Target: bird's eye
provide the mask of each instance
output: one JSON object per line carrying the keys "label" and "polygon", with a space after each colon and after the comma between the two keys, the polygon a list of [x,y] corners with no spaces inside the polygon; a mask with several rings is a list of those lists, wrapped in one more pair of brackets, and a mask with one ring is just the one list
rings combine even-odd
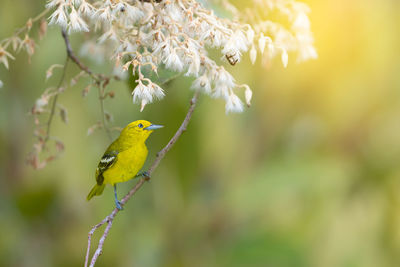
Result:
{"label": "bird's eye", "polygon": [[143,124],[139,123],[141,124],[138,124],[139,129],[140,128],[143,128]]}

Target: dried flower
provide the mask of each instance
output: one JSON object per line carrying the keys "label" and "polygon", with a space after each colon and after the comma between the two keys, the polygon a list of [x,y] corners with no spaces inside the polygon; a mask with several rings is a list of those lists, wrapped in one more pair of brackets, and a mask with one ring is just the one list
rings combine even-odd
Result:
{"label": "dried flower", "polygon": [[3,63],[4,65],[7,69],[9,68],[8,59],[9,58],[13,60],[15,59],[10,53],[5,50],[0,46],[0,63]]}
{"label": "dried flower", "polygon": [[47,32],[47,21],[43,19],[40,21],[39,32],[39,36],[40,40],[42,40],[46,34]]}

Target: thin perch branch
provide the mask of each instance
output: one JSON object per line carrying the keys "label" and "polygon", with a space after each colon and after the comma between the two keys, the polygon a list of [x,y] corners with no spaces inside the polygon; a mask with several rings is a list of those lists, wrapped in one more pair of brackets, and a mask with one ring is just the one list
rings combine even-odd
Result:
{"label": "thin perch branch", "polygon": [[[143,185],[150,177],[166,154],[172,147],[177,141],[184,131],[186,131],[188,125],[192,117],[198,98],[199,93],[197,90],[190,102],[190,106],[185,118],[179,128],[174,135],[167,144],[157,155],[155,159],[151,165],[148,171],[148,177],[143,178],[139,180],[131,190],[123,197],[121,201],[121,205],[124,206],[129,200]],[[89,260],[91,244],[91,239],[95,231],[103,225],[107,223],[107,225],[99,241],[98,246],[90,262],[90,267],[94,266],[98,258],[102,252],[104,243],[112,226],[113,221],[119,211],[116,207],[114,210],[99,223],[93,227],[90,231],[88,235],[88,244],[86,254],[85,263],[85,267],[87,267]]]}

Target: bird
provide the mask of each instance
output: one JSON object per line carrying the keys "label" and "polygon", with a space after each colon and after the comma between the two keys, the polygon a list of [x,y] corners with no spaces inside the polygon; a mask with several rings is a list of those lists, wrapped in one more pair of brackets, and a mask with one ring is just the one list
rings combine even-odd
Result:
{"label": "bird", "polygon": [[141,176],[148,177],[147,172],[139,173],[144,164],[148,154],[148,150],[145,143],[150,134],[155,130],[163,127],[163,125],[157,125],[145,120],[138,120],[128,124],[121,132],[119,137],[109,145],[97,166],[95,174],[96,184],[91,190],[87,197],[88,202],[93,196],[98,196],[102,194],[106,184],[110,184],[114,189],[115,204],[118,209],[122,210],[121,202],[118,200],[116,184]]}

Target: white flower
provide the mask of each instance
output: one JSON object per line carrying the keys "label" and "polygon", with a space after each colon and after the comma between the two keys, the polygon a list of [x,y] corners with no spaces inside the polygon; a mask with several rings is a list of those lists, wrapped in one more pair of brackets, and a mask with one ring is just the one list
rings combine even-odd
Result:
{"label": "white flower", "polygon": [[200,69],[200,59],[198,54],[196,52],[192,57],[192,59],[187,72],[186,72],[185,76],[190,76],[192,75],[197,77]]}
{"label": "white flower", "polygon": [[49,18],[50,20],[49,24],[51,25],[54,24],[58,25],[65,29],[67,28],[68,24],[67,17],[64,10],[64,5],[59,5],[59,6],[52,14]]}
{"label": "white flower", "polygon": [[169,53],[163,62],[165,64],[166,68],[180,72],[183,70],[183,64],[180,58],[177,54],[175,50],[176,49],[171,49]]}
{"label": "white flower", "polygon": [[245,96],[246,104],[249,108],[251,104],[252,94],[253,94],[252,91],[248,85],[245,84],[241,86],[245,88]]}
{"label": "white flower", "polygon": [[149,79],[144,79],[149,84],[145,85],[142,81],[143,80],[138,80],[138,84],[135,88],[132,93],[133,97],[133,102],[136,103],[140,103],[141,107],[140,112],[144,109],[145,105],[149,103],[152,103],[154,99],[159,99],[163,98],[165,94],[164,93],[162,88],[156,84],[151,82]]}
{"label": "white flower", "polygon": [[134,22],[136,22],[140,20],[140,19],[144,17],[144,13],[139,9],[136,7],[132,6],[128,4],[126,4],[126,13],[128,17],[129,18]]}
{"label": "white flower", "polygon": [[191,88],[194,89],[198,89],[203,91],[204,93],[209,94],[211,93],[211,83],[207,75],[205,74],[204,74],[193,81]]}
{"label": "white flower", "polygon": [[232,51],[238,51],[236,50],[243,51],[247,51],[247,47],[248,41],[246,37],[241,30],[236,30],[225,45],[223,50],[222,51],[223,54],[227,54],[231,52]]}
{"label": "white flower", "polygon": [[62,3],[65,3],[65,0],[51,0],[44,6],[47,8],[52,8],[57,6]]}
{"label": "white flower", "polygon": [[250,27],[252,26],[248,25],[248,30],[246,32],[247,38],[249,43],[253,43],[254,35],[255,35],[254,30]]}
{"label": "white flower", "polygon": [[143,2],[141,8],[144,13],[144,16],[143,16],[141,21],[146,21],[151,18],[154,14],[155,13],[153,5],[151,3]]}
{"label": "white flower", "polygon": [[71,1],[73,5],[78,6],[80,5],[82,1],[86,1],[84,0],[69,0]]}
{"label": "white flower", "polygon": [[213,91],[211,96],[215,98],[221,98],[228,99],[230,94],[231,88],[227,86],[224,84],[217,84],[213,90]]}
{"label": "white flower", "polygon": [[154,97],[158,100],[163,98],[165,95],[164,90],[158,85],[154,83],[151,83],[152,93]]}
{"label": "white flower", "polygon": [[108,6],[104,8],[102,8],[97,10],[95,14],[93,14],[94,17],[100,19],[98,20],[102,21],[106,22],[111,23],[111,16],[110,7]]}
{"label": "white flower", "polygon": [[300,62],[305,61],[310,59],[314,59],[318,58],[318,54],[314,47],[312,45],[308,45],[306,46],[302,46],[298,49],[300,49],[299,54],[297,58],[297,62]]}
{"label": "white flower", "polygon": [[225,86],[229,88],[233,88],[236,86],[235,81],[232,75],[228,72],[222,67],[221,66],[215,74],[215,80],[216,86],[224,85]]}
{"label": "white flower", "polygon": [[69,23],[70,28],[70,32],[73,31],[80,32],[78,31],[83,31],[88,32],[89,30],[87,25],[83,19],[82,19],[76,11],[74,7],[72,7],[72,10],[70,14],[70,25]]}
{"label": "white flower", "polygon": [[81,14],[88,17],[92,17],[93,16],[95,12],[95,8],[91,5],[85,1],[83,1],[80,5],[78,11]]}
{"label": "white flower", "polygon": [[256,49],[255,49],[254,45],[253,45],[250,51],[250,59],[252,64],[254,65],[255,61],[256,61],[257,53]]}
{"label": "white flower", "polygon": [[168,2],[170,3],[166,3],[165,8],[167,14],[166,15],[171,19],[174,21],[182,21],[183,16],[182,12],[183,10],[174,3]]}
{"label": "white flower", "polygon": [[151,103],[153,101],[153,97],[151,91],[151,90],[148,86],[144,85],[142,81],[140,80],[139,79],[138,84],[135,88],[132,93],[133,97],[133,101],[134,103],[138,103],[142,101],[142,100],[146,100],[148,102],[146,103]]}
{"label": "white flower", "polygon": [[9,58],[13,60],[15,59],[12,55],[1,47],[0,48],[0,63],[3,63],[4,65],[7,69],[9,68],[8,59]]}
{"label": "white flower", "polygon": [[288,53],[286,49],[282,48],[282,52],[281,57],[282,63],[285,69],[287,67],[288,63]]}
{"label": "white flower", "polygon": [[[50,24],[56,24],[73,31],[90,31],[97,33],[82,46],[81,52],[99,60],[107,58],[113,61],[116,67],[115,71],[120,73],[122,67],[125,71],[130,65],[139,76],[138,84],[133,91],[133,102],[141,104],[141,111],[148,104],[164,96],[164,90],[147,78],[150,70],[156,74],[162,64],[168,69],[195,78],[190,87],[202,92],[226,100],[226,112],[239,112],[243,110],[243,104],[233,90],[238,87],[244,88],[244,100],[249,106],[253,93],[247,85],[237,85],[232,75],[207,54],[213,49],[222,52],[223,58],[233,65],[239,63],[244,52],[249,52],[250,61],[253,65],[259,58],[262,64],[271,63],[274,57],[279,57],[284,67],[288,66],[288,53],[297,54],[297,62],[317,57],[308,16],[308,7],[294,0],[257,0],[249,1],[253,7],[235,11],[232,19],[219,17],[201,1],[166,0],[162,1],[112,0],[47,0],[47,7],[56,9],[50,17]],[[10,56],[0,51],[0,62],[8,66],[7,60]],[[217,1],[223,7],[229,6],[228,0]],[[97,44],[93,39],[98,33],[99,37]],[[257,48],[261,52],[261,58],[258,54]]]}
{"label": "white flower", "polygon": [[272,43],[268,43],[267,47],[268,53],[271,57],[272,56],[275,54],[275,47],[273,43],[271,42]]}
{"label": "white flower", "polygon": [[258,44],[261,54],[265,53],[264,52],[266,41],[266,39],[263,33],[261,33],[261,35],[258,41]]}
{"label": "white flower", "polygon": [[231,92],[229,96],[226,100],[226,104],[225,107],[226,113],[232,112],[235,113],[239,113],[243,111],[243,104],[239,97],[232,92]]}
{"label": "white flower", "polygon": [[310,27],[310,22],[308,16],[303,12],[301,12],[297,14],[296,18],[293,23],[292,25],[292,29],[295,31],[300,30],[308,30]]}

